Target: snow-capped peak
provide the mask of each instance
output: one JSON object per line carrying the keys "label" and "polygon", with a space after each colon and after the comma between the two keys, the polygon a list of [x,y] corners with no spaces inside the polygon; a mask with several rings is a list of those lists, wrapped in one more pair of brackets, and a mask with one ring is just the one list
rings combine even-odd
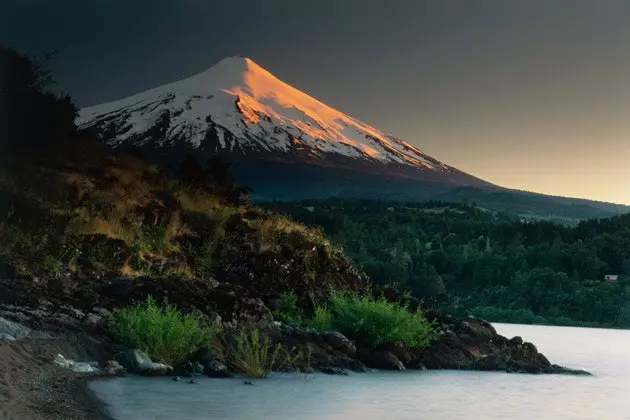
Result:
{"label": "snow-capped peak", "polygon": [[98,126],[106,136],[105,140],[115,147],[129,143],[137,146],[172,147],[181,142],[192,150],[201,148],[217,153],[264,154],[297,154],[313,159],[324,159],[337,156],[387,164],[395,164],[448,173],[452,168],[430,157],[403,140],[384,133],[333,108],[283,82],[247,57],[230,57],[222,60],[212,67],[194,76],[140,93],[121,100],[83,109],[78,120],[80,127]]}

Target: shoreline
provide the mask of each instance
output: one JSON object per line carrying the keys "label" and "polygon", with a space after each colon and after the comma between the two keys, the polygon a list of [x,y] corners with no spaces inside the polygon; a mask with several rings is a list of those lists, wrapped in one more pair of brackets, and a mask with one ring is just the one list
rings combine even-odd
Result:
{"label": "shoreline", "polygon": [[[18,315],[28,313],[32,316],[23,326],[33,328],[26,337],[16,341],[0,340],[0,419],[50,420],[63,419],[113,420],[106,402],[100,399],[90,387],[91,381],[113,377],[103,373],[76,373],[53,362],[59,353],[65,358],[82,362],[112,360],[116,347],[101,334],[75,319],[40,311],[17,311],[14,306],[12,313],[13,322],[25,322],[26,318]],[[414,350],[396,346],[378,349],[356,348],[354,343],[341,334],[331,331],[317,332],[276,322],[269,323],[264,331],[273,341],[291,347],[309,345],[312,352],[309,368],[325,373],[340,374],[350,371],[364,372],[366,368],[384,370],[442,370],[446,369],[511,372],[533,374],[589,374],[551,364],[533,345],[519,337],[509,339],[498,334],[491,324],[473,317],[458,319],[432,312],[427,314],[439,327],[440,334],[429,347]],[[216,361],[217,354],[211,354],[209,360]],[[80,319],[91,318],[82,313]]]}
{"label": "shoreline", "polygon": [[63,338],[43,339],[27,339],[19,341],[0,341],[0,418],[15,420],[49,420],[53,419],[76,420],[82,419],[97,420],[114,420],[109,414],[105,402],[99,399],[89,387],[90,382],[101,377],[93,375],[78,374],[54,364],[51,359],[60,349],[72,346],[71,341]]}

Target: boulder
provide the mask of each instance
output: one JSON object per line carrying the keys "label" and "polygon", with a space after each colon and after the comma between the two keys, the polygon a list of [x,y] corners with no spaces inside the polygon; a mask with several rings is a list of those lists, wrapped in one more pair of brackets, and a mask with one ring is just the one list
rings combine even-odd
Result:
{"label": "boulder", "polygon": [[70,369],[73,363],[75,363],[71,360],[67,359],[62,355],[57,353],[52,362],[66,369]]}
{"label": "boulder", "polygon": [[123,376],[126,371],[124,367],[114,360],[107,360],[101,367],[103,373],[107,376]]}
{"label": "boulder", "polygon": [[475,318],[470,318],[466,320],[461,321],[459,326],[462,331],[476,337],[480,337],[488,339],[491,339],[497,335],[496,331],[492,325],[486,321]]}
{"label": "boulder", "polygon": [[401,371],[406,369],[402,362],[391,352],[389,350],[379,349],[373,350],[366,348],[359,348],[357,351],[357,356],[362,363],[371,368],[389,370],[397,370]]}
{"label": "boulder", "polygon": [[73,372],[78,373],[92,373],[96,371],[94,367],[89,363],[81,362],[76,362],[71,364],[70,368]]}
{"label": "boulder", "polygon": [[179,376],[184,376],[199,375],[204,372],[204,366],[200,363],[187,360],[178,364],[174,366],[172,374]]}
{"label": "boulder", "polygon": [[403,343],[399,342],[394,342],[382,348],[391,352],[395,356],[404,364],[408,363],[411,359],[411,355],[407,347]]}
{"label": "boulder", "polygon": [[230,371],[225,364],[216,359],[212,360],[206,362],[203,366],[203,370],[204,374],[210,377],[217,378],[230,378],[235,377]]}
{"label": "boulder", "polygon": [[267,335],[274,344],[279,343],[286,349],[294,349],[293,354],[302,354],[291,366],[285,366],[285,370],[307,372],[324,368],[338,368],[361,372],[367,371],[365,365],[356,359],[356,351],[353,343],[340,333],[332,331],[321,333],[311,328],[300,328],[282,323],[274,320],[263,329],[263,333]]}
{"label": "boulder", "polygon": [[353,342],[346,337],[342,334],[336,331],[327,331],[325,332],[319,333],[323,340],[328,344],[334,349],[342,352],[350,356],[355,356],[356,352],[356,348]]}
{"label": "boulder", "polygon": [[120,352],[116,355],[115,360],[127,370],[128,372],[141,375],[158,376],[169,374],[174,369],[170,366],[165,364],[153,362],[147,354],[138,349],[133,349]]}

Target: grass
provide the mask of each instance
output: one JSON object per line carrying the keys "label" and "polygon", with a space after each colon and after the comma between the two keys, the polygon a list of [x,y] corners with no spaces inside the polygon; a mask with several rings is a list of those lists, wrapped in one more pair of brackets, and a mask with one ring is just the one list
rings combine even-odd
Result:
{"label": "grass", "polygon": [[218,331],[202,326],[199,317],[193,314],[185,314],[179,311],[175,306],[165,302],[159,305],[150,295],[145,302],[138,303],[132,307],[122,309],[114,313],[110,321],[110,330],[113,337],[119,342],[130,348],[137,348],[144,351],[154,360],[173,365],[185,360],[192,354],[208,343]]}
{"label": "grass", "polygon": [[316,307],[315,316],[310,322],[311,326],[320,330],[335,330],[370,347],[396,342],[400,342],[412,348],[422,348],[428,346],[436,334],[435,326],[428,322],[421,311],[413,313],[398,304],[384,299],[345,293],[334,293],[331,297],[329,304],[324,307]]}
{"label": "grass", "polygon": [[[290,367],[305,356],[294,348],[289,350],[280,343],[272,344],[268,336],[261,336],[258,329],[253,329],[248,331],[243,330],[233,335],[233,344],[228,347],[227,355],[228,362],[232,369],[253,378],[265,378],[274,370],[280,370],[284,367]],[[310,350],[308,357],[310,360]]]}
{"label": "grass", "polygon": [[275,319],[286,324],[301,326],[304,320],[303,311],[297,306],[297,296],[291,292],[286,292],[281,294],[279,307],[273,313]]}
{"label": "grass", "polygon": [[394,342],[401,342],[412,348],[421,348],[427,346],[436,335],[436,331],[433,325],[428,322],[421,311],[411,312],[406,308],[395,302],[390,302],[381,297],[377,299],[370,296],[362,296],[355,293],[341,293],[333,292],[327,304],[321,305],[314,302],[314,315],[308,319],[297,305],[297,296],[293,293],[285,293],[281,295],[280,305],[274,313],[274,317],[281,322],[297,326],[307,326],[320,331],[335,330],[366,345],[373,347]]}
{"label": "grass", "polygon": [[333,314],[328,308],[324,306],[316,305],[314,310],[314,314],[312,318],[307,321],[307,325],[317,330],[322,331],[327,331],[333,329]]}
{"label": "grass", "polygon": [[[230,204],[213,191],[211,185],[206,188],[193,188],[168,177],[155,166],[135,157],[113,154],[103,145],[85,140],[79,150],[58,149],[59,156],[15,165],[10,157],[0,157],[0,233],[3,239],[0,243],[0,260],[22,269],[24,275],[41,278],[58,275],[67,265],[92,277],[124,275],[129,277],[177,272],[188,277],[207,277],[221,261],[216,259],[216,245],[240,247],[243,233],[231,231],[227,224],[230,219],[246,223],[250,231],[246,242],[255,244],[255,249],[280,253],[286,246],[287,234],[296,234],[299,242],[324,243],[325,239],[321,233],[281,216],[263,212],[248,203]],[[56,242],[71,243],[76,252],[61,256]],[[51,219],[58,219],[63,226],[48,235],[47,229]],[[245,215],[252,210],[262,215],[255,220],[246,220]],[[49,236],[56,237],[56,241],[40,240]],[[122,260],[111,258],[118,251]]]}

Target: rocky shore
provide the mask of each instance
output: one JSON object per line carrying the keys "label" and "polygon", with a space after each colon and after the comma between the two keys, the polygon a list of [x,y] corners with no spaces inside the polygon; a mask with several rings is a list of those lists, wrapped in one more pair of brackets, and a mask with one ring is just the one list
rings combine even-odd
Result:
{"label": "rocky shore", "polygon": [[[186,375],[191,370],[198,370],[211,377],[233,377],[225,359],[225,343],[220,337],[213,342],[212,349],[196,355],[186,366],[158,369],[139,352],[122,348],[111,342],[103,332],[103,324],[109,313],[105,308],[97,308],[88,312],[68,306],[55,307],[44,302],[39,308],[0,305],[0,418],[25,419],[107,419],[107,413],[102,405],[89,391],[87,384],[91,379],[128,373],[162,375]],[[308,360],[303,358],[282,369],[290,371],[310,372],[317,371],[328,374],[348,374],[352,372],[367,372],[373,369],[396,370],[459,369],[538,374],[589,374],[552,364],[535,346],[519,337],[507,338],[498,334],[490,323],[476,318],[457,319],[434,312],[427,312],[427,317],[436,323],[440,335],[427,349],[415,350],[396,343],[376,349],[363,348],[336,331],[320,332],[310,329],[299,328],[268,319],[258,323],[258,328],[273,341],[309,354]],[[91,366],[95,367],[87,371],[71,367]],[[127,369],[118,368],[118,362]],[[65,361],[82,361],[74,364]]]}

